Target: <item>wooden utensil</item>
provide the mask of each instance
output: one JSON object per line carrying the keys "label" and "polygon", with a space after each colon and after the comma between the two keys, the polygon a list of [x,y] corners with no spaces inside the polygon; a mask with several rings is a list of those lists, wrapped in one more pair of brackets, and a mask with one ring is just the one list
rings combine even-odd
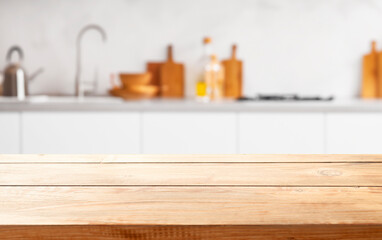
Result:
{"label": "wooden utensil", "polygon": [[377,64],[378,60],[378,54],[376,48],[376,43],[374,40],[372,43],[372,48],[371,53],[368,54],[363,57],[363,75],[362,84],[361,97],[364,98],[376,98],[377,96],[377,79],[379,78],[377,72],[378,66],[381,70],[382,68]]}
{"label": "wooden utensil", "polygon": [[242,97],[242,71],[243,65],[242,61],[238,60],[236,57],[237,46],[233,44],[232,49],[232,54],[231,59],[225,60],[222,63],[224,67],[225,71],[225,83],[224,96],[228,98],[237,98]]}
{"label": "wooden utensil", "polygon": [[160,88],[161,96],[163,97],[176,98],[180,98],[184,97],[184,68],[183,64],[175,63],[173,60],[172,46],[170,44],[168,47],[168,57],[167,61],[161,66],[160,71]]}

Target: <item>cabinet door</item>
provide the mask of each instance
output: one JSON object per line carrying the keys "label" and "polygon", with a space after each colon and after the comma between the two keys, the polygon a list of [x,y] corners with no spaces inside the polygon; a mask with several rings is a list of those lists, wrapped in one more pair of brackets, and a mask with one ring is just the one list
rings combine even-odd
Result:
{"label": "cabinet door", "polygon": [[236,117],[235,113],[217,113],[195,112],[168,112],[164,113],[148,112],[143,114],[143,152],[151,154],[205,154],[236,153]]}
{"label": "cabinet door", "polygon": [[140,118],[139,113],[123,113],[101,112],[85,112],[81,113],[77,112],[34,112],[32,113],[23,113],[22,117],[23,135],[23,153],[30,153],[72,154],[107,154],[140,153]]}
{"label": "cabinet door", "polygon": [[337,154],[382,154],[382,113],[331,113],[327,115],[327,145],[328,153]]}
{"label": "cabinet door", "polygon": [[4,112],[0,113],[0,154],[16,154],[20,153],[20,113],[19,113]]}
{"label": "cabinet door", "polygon": [[318,113],[239,113],[239,152],[245,154],[319,154],[324,153],[324,114]]}

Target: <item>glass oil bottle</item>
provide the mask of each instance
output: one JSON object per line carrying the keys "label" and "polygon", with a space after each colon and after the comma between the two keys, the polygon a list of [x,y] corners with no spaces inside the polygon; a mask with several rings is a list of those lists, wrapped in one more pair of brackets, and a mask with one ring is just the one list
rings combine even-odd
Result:
{"label": "glass oil bottle", "polygon": [[206,85],[206,95],[207,101],[214,101],[223,99],[224,93],[224,68],[223,66],[219,61],[216,55],[212,54],[214,55],[211,55],[209,63],[206,65],[205,70],[204,77]]}
{"label": "glass oil bottle", "polygon": [[207,37],[203,39],[203,54],[201,58],[198,63],[199,65],[199,72],[195,87],[196,100],[203,101],[203,102],[208,100],[207,91],[207,85],[205,76],[206,68],[209,65],[212,53],[212,39],[208,37]]}

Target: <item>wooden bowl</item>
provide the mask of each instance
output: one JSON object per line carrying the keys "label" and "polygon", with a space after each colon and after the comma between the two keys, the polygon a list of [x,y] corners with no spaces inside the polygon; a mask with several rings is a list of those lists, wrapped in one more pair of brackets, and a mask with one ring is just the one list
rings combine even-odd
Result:
{"label": "wooden bowl", "polygon": [[149,99],[154,98],[158,95],[159,89],[157,86],[151,85],[132,85],[125,89],[117,88],[112,89],[108,92],[113,96],[120,97],[126,100],[130,100]]}
{"label": "wooden bowl", "polygon": [[135,94],[139,94],[151,96],[156,96],[159,92],[159,87],[154,85],[131,85],[124,89],[127,91],[127,92]]}
{"label": "wooden bowl", "polygon": [[123,88],[126,88],[133,85],[146,85],[150,83],[152,77],[151,73],[140,73],[136,74],[124,73],[120,73],[119,76]]}

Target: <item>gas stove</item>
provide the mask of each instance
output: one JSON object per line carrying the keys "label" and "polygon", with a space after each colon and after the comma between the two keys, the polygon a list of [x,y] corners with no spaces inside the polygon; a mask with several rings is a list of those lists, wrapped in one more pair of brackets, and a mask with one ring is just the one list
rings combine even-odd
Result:
{"label": "gas stove", "polygon": [[330,101],[335,100],[333,96],[324,97],[320,96],[304,96],[296,94],[259,94],[253,97],[242,97],[237,100],[240,101]]}

